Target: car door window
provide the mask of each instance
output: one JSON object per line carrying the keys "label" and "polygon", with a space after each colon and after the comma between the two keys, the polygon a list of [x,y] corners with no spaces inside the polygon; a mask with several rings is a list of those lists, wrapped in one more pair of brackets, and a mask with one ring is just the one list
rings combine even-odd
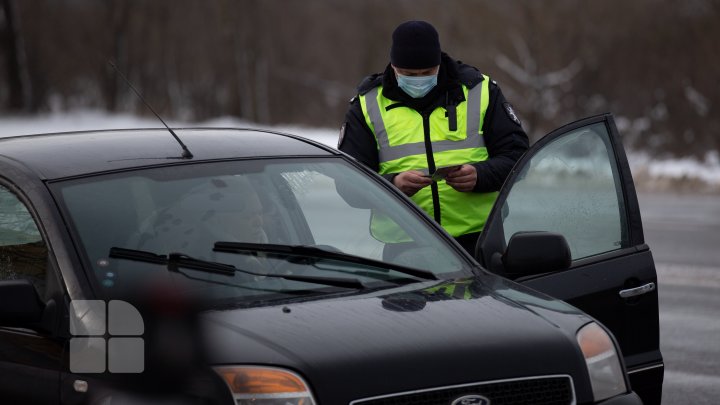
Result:
{"label": "car door window", "polygon": [[0,281],[22,279],[27,279],[32,282],[41,297],[44,297],[46,286],[47,262],[47,248],[33,219],[27,208],[19,198],[6,187],[0,186]]}
{"label": "car door window", "polygon": [[561,233],[568,242],[573,260],[584,258],[619,249],[628,245],[628,234],[621,185],[606,126],[602,122],[590,126],[579,128],[555,139],[538,151],[524,167],[513,183],[503,208],[504,214],[502,220],[506,244],[514,233],[522,231],[546,231]]}

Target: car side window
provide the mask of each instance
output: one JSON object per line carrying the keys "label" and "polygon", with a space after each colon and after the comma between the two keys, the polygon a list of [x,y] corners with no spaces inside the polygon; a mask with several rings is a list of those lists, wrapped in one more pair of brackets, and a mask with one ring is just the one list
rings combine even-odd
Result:
{"label": "car side window", "polygon": [[579,259],[619,249],[629,244],[622,189],[607,128],[602,122],[572,131],[548,143],[534,155],[514,182],[503,209],[503,223],[505,242],[514,234],[521,231],[547,231],[561,233],[568,242],[573,260]]}
{"label": "car side window", "polygon": [[48,251],[34,220],[23,202],[12,192],[7,188],[0,185],[0,281],[22,279],[26,279],[32,282],[41,297],[45,297],[48,257]]}

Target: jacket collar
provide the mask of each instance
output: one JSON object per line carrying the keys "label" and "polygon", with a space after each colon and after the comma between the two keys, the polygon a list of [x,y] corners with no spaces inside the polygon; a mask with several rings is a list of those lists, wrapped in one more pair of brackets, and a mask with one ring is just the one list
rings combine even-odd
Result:
{"label": "jacket collar", "polygon": [[383,96],[418,111],[432,110],[440,106],[444,107],[450,104],[456,105],[464,100],[464,96],[460,82],[458,68],[458,63],[445,53],[442,53],[437,85],[428,94],[421,98],[412,98],[399,88],[396,80],[395,73],[390,64],[387,65],[382,77],[383,92]]}

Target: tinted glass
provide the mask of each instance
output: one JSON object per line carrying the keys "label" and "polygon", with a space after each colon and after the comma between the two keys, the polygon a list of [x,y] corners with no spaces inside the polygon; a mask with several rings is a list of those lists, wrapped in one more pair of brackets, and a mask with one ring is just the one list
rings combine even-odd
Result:
{"label": "tinted glass", "polygon": [[527,164],[512,186],[505,205],[503,222],[506,242],[515,233],[521,231],[547,231],[560,233],[567,239],[574,260],[618,249],[628,244],[624,207],[618,174],[605,125],[601,123],[570,132],[545,145]]}
{"label": "tinted glass", "polygon": [[17,196],[5,187],[0,186],[0,281],[6,280],[27,279],[33,283],[41,297],[45,295],[47,268],[47,249],[38,229],[26,206],[19,200]]}
{"label": "tinted glass", "polygon": [[[394,279],[408,279],[407,275],[384,268],[354,264],[335,260],[306,261],[262,253],[234,254],[213,251],[214,243],[220,241],[309,246],[426,270],[442,275],[469,271],[463,258],[414,212],[379,184],[340,159],[284,159],[187,165],[141,170],[59,183],[53,186],[63,203],[99,285],[115,296],[157,276],[170,277],[210,296],[225,297],[249,297],[256,300],[258,295],[297,290],[327,288],[323,285],[265,277],[268,273],[357,279],[368,285],[392,285]],[[169,273],[161,266],[108,257],[111,247],[141,250],[164,255],[176,252],[200,259],[228,264],[256,274],[252,275],[238,273],[232,277],[182,268],[187,277]],[[374,217],[383,217],[383,227],[403,236],[398,239],[379,238],[375,231]],[[217,283],[233,283],[235,287]]]}

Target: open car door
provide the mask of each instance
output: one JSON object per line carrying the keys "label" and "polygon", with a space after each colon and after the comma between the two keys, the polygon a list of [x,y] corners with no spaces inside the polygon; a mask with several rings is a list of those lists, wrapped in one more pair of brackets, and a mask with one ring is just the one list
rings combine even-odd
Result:
{"label": "open car door", "polygon": [[648,404],[660,404],[664,367],[659,345],[659,320],[656,270],[650,248],[645,244],[637,197],[627,159],[612,115],[607,114],[585,119],[565,126],[549,134],[533,145],[517,164],[507,180],[489,217],[477,246],[476,257],[487,269],[574,305],[595,318],[611,330],[619,343],[629,375],[632,388]]}

